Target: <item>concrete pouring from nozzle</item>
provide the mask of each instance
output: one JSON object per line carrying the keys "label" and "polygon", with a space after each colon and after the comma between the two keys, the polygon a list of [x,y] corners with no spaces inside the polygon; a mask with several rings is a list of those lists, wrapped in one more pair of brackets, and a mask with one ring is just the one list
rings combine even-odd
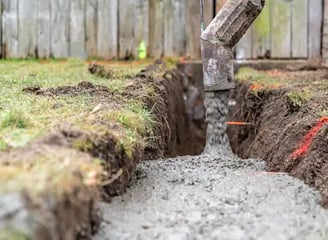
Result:
{"label": "concrete pouring from nozzle", "polygon": [[[206,29],[201,34],[201,46],[203,69],[205,98],[206,118],[207,125],[206,136],[206,144],[204,154],[217,154],[223,151],[231,152],[231,149],[228,137],[226,133],[226,117],[228,113],[229,93],[235,86],[233,79],[234,72],[233,69],[233,48],[239,41],[253,22],[261,12],[265,4],[265,0],[228,0]],[[203,19],[202,13],[203,1],[201,0],[201,19]]]}

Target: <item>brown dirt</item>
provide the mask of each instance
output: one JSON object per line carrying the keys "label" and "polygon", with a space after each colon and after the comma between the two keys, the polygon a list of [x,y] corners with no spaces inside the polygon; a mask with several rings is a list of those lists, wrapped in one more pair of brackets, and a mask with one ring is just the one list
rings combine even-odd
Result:
{"label": "brown dirt", "polygon": [[[89,82],[82,82],[75,86],[62,86],[55,88],[43,89],[36,86],[25,88],[23,92],[44,96],[54,97],[62,95],[75,96],[83,94],[91,95],[101,99],[104,105],[100,111],[92,113],[83,120],[84,127],[79,125],[61,124],[52,132],[23,148],[16,150],[14,149],[2,154],[1,159],[11,159],[9,165],[13,165],[17,162],[32,162],[45,154],[52,156],[78,154],[81,161],[87,161],[93,157],[101,160],[103,168],[101,185],[97,187],[86,187],[79,177],[80,173],[76,172],[77,184],[59,196],[50,195],[46,191],[37,202],[27,194],[23,204],[32,218],[36,216],[46,216],[52,221],[47,229],[38,224],[34,234],[43,239],[53,239],[53,231],[57,234],[59,239],[89,239],[99,225],[100,219],[96,204],[99,196],[109,201],[112,196],[123,193],[132,177],[137,163],[145,158],[151,159],[189,154],[199,154],[202,150],[204,143],[203,135],[195,134],[197,130],[190,117],[184,99],[184,74],[176,70],[167,70],[165,63],[159,62],[141,71],[133,80],[131,85],[122,92],[112,94],[107,87],[95,85]],[[120,144],[120,137],[127,133],[123,127],[103,117],[102,112],[112,109],[112,104],[115,94],[123,95],[130,99],[141,99],[145,106],[153,115],[156,122],[152,131],[142,138],[148,138],[146,145],[136,144],[131,152],[126,149],[124,145]],[[94,71],[95,65],[91,65],[89,71],[103,77],[110,77],[113,73],[108,73],[101,66]],[[52,202],[51,208],[47,207],[47,200]]]}
{"label": "brown dirt", "polygon": [[102,96],[107,97],[111,95],[113,95],[112,94],[108,88],[104,86],[100,85],[95,85],[90,82],[81,82],[76,86],[62,86],[54,88],[42,89],[43,88],[37,86],[27,87],[23,89],[23,92],[37,94],[35,95],[48,96],[54,96],[67,95],[74,96],[88,94],[86,95],[97,96]]}
{"label": "brown dirt", "polygon": [[[100,197],[96,188],[86,186],[83,181],[82,172],[77,168],[72,170],[75,175],[67,182],[63,179],[59,179],[55,180],[56,176],[47,176],[48,182],[48,188],[41,191],[40,193],[38,189],[33,189],[34,184],[39,185],[42,177],[32,176],[32,179],[26,180],[32,182],[18,183],[24,185],[23,192],[17,195],[4,192],[1,194],[2,204],[5,204],[4,198],[14,206],[21,205],[21,208],[15,208],[12,212],[11,208],[7,209],[5,205],[2,205],[2,210],[11,212],[0,215],[0,222],[10,225],[14,227],[17,223],[19,228],[33,226],[33,229],[27,239],[43,240],[44,239],[61,239],[65,240],[78,239],[87,239],[98,230],[101,218],[97,205],[97,201]],[[9,169],[24,164],[26,169],[30,168],[34,165],[36,160],[46,157],[51,157],[60,164],[62,160],[67,159],[85,162],[91,162],[92,160],[88,154],[79,153],[73,149],[62,146],[49,145],[39,141],[27,147],[10,152],[1,153],[0,158],[8,161],[0,163]],[[64,186],[58,186],[61,181]],[[24,222],[26,226],[20,225]],[[40,175],[45,174],[43,171]]]}
{"label": "brown dirt", "polygon": [[[328,73],[324,70],[318,71],[305,71],[287,72],[273,71],[263,72],[267,75],[274,78],[274,86],[267,83],[259,83],[259,80],[250,79],[239,81],[237,87],[232,94],[232,98],[236,99],[238,103],[236,107],[231,111],[230,120],[250,122],[255,126],[238,127],[234,126],[229,128],[228,130],[234,152],[244,158],[260,158],[267,161],[267,171],[276,171],[287,172],[294,176],[303,180],[308,184],[317,188],[324,195],[323,202],[328,208],[328,144],[327,139],[328,129],[328,125],[323,125],[318,134],[314,136],[313,142],[309,142],[310,146],[309,151],[294,158],[291,157],[292,153],[301,148],[304,141],[304,137],[311,132],[318,122],[321,117],[327,114],[326,109],[328,109],[327,85],[326,78]],[[311,91],[311,97],[307,100],[301,101],[288,97],[296,93],[296,96],[305,95],[305,91]]]}
{"label": "brown dirt", "polygon": [[107,121],[99,120],[88,123],[92,125],[95,130],[89,132],[80,130],[72,126],[60,126],[57,131],[46,136],[38,142],[52,146],[58,146],[76,149],[80,151],[89,153],[92,156],[102,160],[104,172],[102,187],[103,191],[102,192],[103,199],[109,200],[113,196],[118,195],[123,193],[129,182],[133,171],[137,163],[141,160],[142,154],[142,147],[137,145],[134,149],[131,155],[128,155],[123,145],[119,144],[118,134],[123,134],[124,130],[120,126]]}
{"label": "brown dirt", "polygon": [[[184,100],[184,96],[189,92],[186,85],[186,73],[175,69],[168,69],[165,63],[158,59],[154,64],[142,70],[136,76],[131,85],[126,87],[126,89],[120,94],[128,98],[141,99],[148,110],[152,113],[155,118],[156,123],[152,134],[158,138],[151,138],[153,136],[143,136],[150,138],[145,149],[145,159],[152,159],[164,157],[173,157],[179,155],[197,155],[201,153],[204,146],[205,138],[203,120],[203,116],[199,117],[201,120],[197,122],[189,113],[196,104],[190,105]],[[112,77],[114,70],[92,62],[89,67],[90,72],[98,76],[108,78]],[[146,93],[149,88],[154,89],[153,93]],[[203,108],[202,101],[195,107]]]}
{"label": "brown dirt", "polygon": [[[138,84],[127,89],[126,93],[134,97],[142,97],[143,101],[147,107],[153,114],[157,123],[159,123],[155,128],[155,136],[161,136],[160,138],[151,142],[146,149],[146,158],[154,159],[160,157],[172,157],[180,155],[199,155],[203,149],[204,143],[204,136],[197,134],[197,127],[192,123],[194,122],[190,115],[188,115],[189,107],[185,102],[183,97],[185,93],[184,86],[184,80],[185,74],[175,69],[168,70],[160,77],[158,77],[158,73],[162,73],[166,65],[160,62],[156,65],[153,65],[142,71],[137,75],[138,79]],[[141,96],[142,89],[147,85],[153,86],[158,97],[154,97],[147,95]]]}

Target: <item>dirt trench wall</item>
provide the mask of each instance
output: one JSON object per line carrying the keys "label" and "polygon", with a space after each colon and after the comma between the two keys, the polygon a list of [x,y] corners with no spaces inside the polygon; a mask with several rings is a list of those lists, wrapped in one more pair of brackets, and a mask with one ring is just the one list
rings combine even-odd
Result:
{"label": "dirt trench wall", "polygon": [[[160,96],[154,99],[145,97],[144,101],[149,109],[154,115],[156,120],[159,124],[155,128],[155,135],[161,138],[146,147],[145,154],[147,159],[153,159],[161,157],[172,157],[184,155],[197,155],[201,153],[205,144],[205,129],[204,118],[205,110],[202,101],[202,94],[198,89],[194,87],[191,79],[186,72],[174,68],[164,71],[160,69],[166,67],[161,63],[150,66],[138,74],[140,84],[148,84],[155,87],[156,93]],[[150,74],[149,71],[156,71]]]}
{"label": "dirt trench wall", "polygon": [[327,142],[328,127],[324,123],[328,120],[318,115],[319,109],[327,107],[327,100],[323,98],[312,99],[301,107],[296,108],[287,96],[290,89],[265,89],[253,92],[251,84],[240,82],[231,94],[231,98],[235,99],[237,104],[232,110],[230,114],[230,120],[249,122],[255,124],[251,126],[242,127],[230,126],[228,130],[232,147],[235,153],[243,158],[259,158],[267,161],[267,171],[287,172],[319,190],[323,195],[323,203],[327,208],[328,192],[328,140]]}

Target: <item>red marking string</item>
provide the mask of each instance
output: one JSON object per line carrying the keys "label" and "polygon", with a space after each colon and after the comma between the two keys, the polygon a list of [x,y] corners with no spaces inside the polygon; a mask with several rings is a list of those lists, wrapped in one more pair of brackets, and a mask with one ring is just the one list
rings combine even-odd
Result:
{"label": "red marking string", "polygon": [[324,125],[328,123],[328,117],[322,117],[317,123],[314,127],[311,128],[311,129],[306,135],[303,139],[301,143],[301,146],[290,155],[289,159],[295,160],[296,159],[300,157],[304,157],[309,151],[311,146],[314,139],[317,135]]}

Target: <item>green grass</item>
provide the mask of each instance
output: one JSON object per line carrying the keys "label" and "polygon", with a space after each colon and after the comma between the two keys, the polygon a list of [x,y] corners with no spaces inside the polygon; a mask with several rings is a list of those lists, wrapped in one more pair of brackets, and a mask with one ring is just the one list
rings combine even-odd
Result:
{"label": "green grass", "polygon": [[277,84],[278,82],[278,80],[276,78],[268,76],[267,74],[261,72],[251,68],[245,67],[244,67],[240,69],[236,75],[236,79],[239,81],[251,81],[252,83],[267,84]]}
{"label": "green grass", "polygon": [[149,131],[151,131],[152,127],[155,122],[150,112],[145,109],[143,105],[139,102],[134,100],[129,100],[126,104],[122,109],[112,111],[107,114],[108,119],[121,124],[126,128],[141,135],[146,135],[150,133]]}
{"label": "green grass", "polygon": [[[136,64],[130,63],[110,63],[106,67],[115,69],[115,77],[108,79],[91,75],[88,71],[88,63],[76,60],[58,61],[49,61],[45,62],[34,60],[27,61],[12,60],[8,61],[0,61],[0,110],[0,152],[22,147],[50,132],[54,131],[58,126],[67,123],[82,131],[106,136],[107,132],[113,135],[126,151],[127,155],[132,155],[134,147],[143,144],[143,136],[151,134],[153,121],[151,113],[145,109],[141,99],[131,99],[120,94],[127,87],[134,83],[132,78],[126,76],[136,75],[147,63]],[[52,189],[65,190],[60,186],[73,184],[75,180],[71,170],[77,168],[84,174],[91,172],[100,171],[93,162],[84,164],[78,155],[74,154],[74,150],[62,150],[58,152],[50,148],[40,156],[33,153],[27,157],[27,163],[22,156],[22,161],[17,163],[13,160],[13,164],[7,165],[0,164],[0,192],[21,191],[24,187],[34,192],[42,192],[46,187],[52,185]],[[37,86],[44,88],[75,85],[83,81],[87,81],[97,85],[107,86],[111,92],[116,92],[115,96],[105,100],[103,96],[93,96],[85,94],[71,96],[67,95],[51,96],[42,96],[23,92],[24,87]],[[107,120],[121,127],[112,130],[105,126],[93,124],[95,120]],[[74,149],[88,151],[92,146],[87,142],[77,142],[73,144]],[[100,111],[95,113],[91,112],[101,103],[107,106]],[[153,94],[153,89],[149,88],[146,94]],[[7,155],[2,155],[7,157],[0,159],[11,162]],[[28,161],[33,157],[33,165]],[[73,161],[67,163],[68,158]]]}
{"label": "green grass", "polygon": [[286,93],[286,94],[288,101],[293,107],[298,108],[302,107],[303,105],[311,99],[312,93],[309,91],[290,91]]}
{"label": "green grass", "polygon": [[10,240],[8,239],[15,240],[27,240],[29,239],[28,234],[27,234],[22,231],[15,230],[15,229],[9,226],[7,226],[2,229],[0,229],[0,240]]}
{"label": "green grass", "polygon": [[292,72],[275,70],[267,71],[260,71],[247,67],[242,67],[236,75],[236,81],[242,82],[246,82],[254,85],[261,86],[262,89],[283,88],[290,88],[294,90],[301,91],[311,91],[320,92],[325,94],[328,88],[328,81],[326,80],[325,73],[318,71],[304,71]]}
{"label": "green grass", "polygon": [[29,120],[26,116],[25,117],[23,112],[15,110],[11,110],[8,112],[3,113],[2,122],[0,123],[0,127],[4,129],[7,128],[15,128],[24,129],[28,127],[30,123],[29,124]]}
{"label": "green grass", "polygon": [[[43,206],[45,200],[52,199],[54,204],[70,196],[85,198],[84,194],[91,194],[90,190],[102,186],[107,180],[111,178],[114,170],[121,171],[126,169],[116,169],[109,164],[104,168],[106,156],[101,159],[97,159],[87,153],[93,150],[94,144],[102,144],[108,140],[112,139],[118,154],[124,153],[125,162],[134,161],[147,142],[152,135],[153,127],[156,123],[150,111],[146,109],[142,101],[146,97],[157,97],[155,88],[146,84],[140,93],[128,94],[127,90],[136,84],[136,80],[130,77],[141,70],[149,62],[133,63],[105,63],[107,68],[112,68],[115,72],[110,79],[94,76],[88,73],[88,64],[82,61],[72,60],[43,61],[33,60],[26,61],[18,60],[0,61],[0,194],[21,193]],[[75,86],[84,80],[93,84],[106,86],[112,94],[104,96],[84,94],[45,96],[22,92],[25,87],[37,86],[43,89],[64,86]],[[64,146],[46,145],[36,143],[25,148],[21,147],[31,144],[33,140],[38,139],[66,124],[88,136],[72,140],[72,148]],[[26,234],[21,232],[18,225],[11,228],[0,228],[0,240],[11,239],[23,240],[28,238]],[[104,156],[107,150],[103,148]],[[99,197],[95,193],[94,198]]]}
{"label": "green grass", "polygon": [[318,115],[321,117],[328,117],[328,109],[322,109],[320,110]]}
{"label": "green grass", "polygon": [[[31,86],[39,86],[43,88],[47,88],[68,85],[76,85],[82,81],[88,81],[94,84],[103,85],[107,87],[112,91],[123,91],[126,84],[130,83],[127,76],[136,74],[145,64],[121,63],[113,63],[117,75],[114,79],[107,79],[94,76],[88,73],[87,69],[88,63],[77,60],[56,60],[46,61],[30,60],[26,61],[20,60],[1,60],[0,63],[0,136],[0,151],[12,147],[20,147],[52,130],[59,124],[64,122],[73,123],[80,117],[91,111],[97,104],[97,97],[87,96],[88,95],[47,97],[24,93],[21,89]],[[121,116],[121,122],[125,122],[124,116]],[[122,109],[123,112],[128,110]]]}
{"label": "green grass", "polygon": [[55,148],[45,148],[39,149],[39,152],[27,153],[29,156],[19,156],[19,161],[17,161],[17,157],[8,156],[7,161],[12,163],[10,164],[0,164],[0,193],[3,194],[14,192],[20,192],[24,190],[28,192],[31,197],[35,197],[46,192],[51,195],[60,197],[63,192],[68,192],[75,186],[81,186],[81,179],[73,173],[78,171],[80,173],[85,185],[88,186],[93,177],[97,177],[98,178],[102,172],[101,162],[97,159],[93,159],[89,156],[75,151],[71,149]]}

